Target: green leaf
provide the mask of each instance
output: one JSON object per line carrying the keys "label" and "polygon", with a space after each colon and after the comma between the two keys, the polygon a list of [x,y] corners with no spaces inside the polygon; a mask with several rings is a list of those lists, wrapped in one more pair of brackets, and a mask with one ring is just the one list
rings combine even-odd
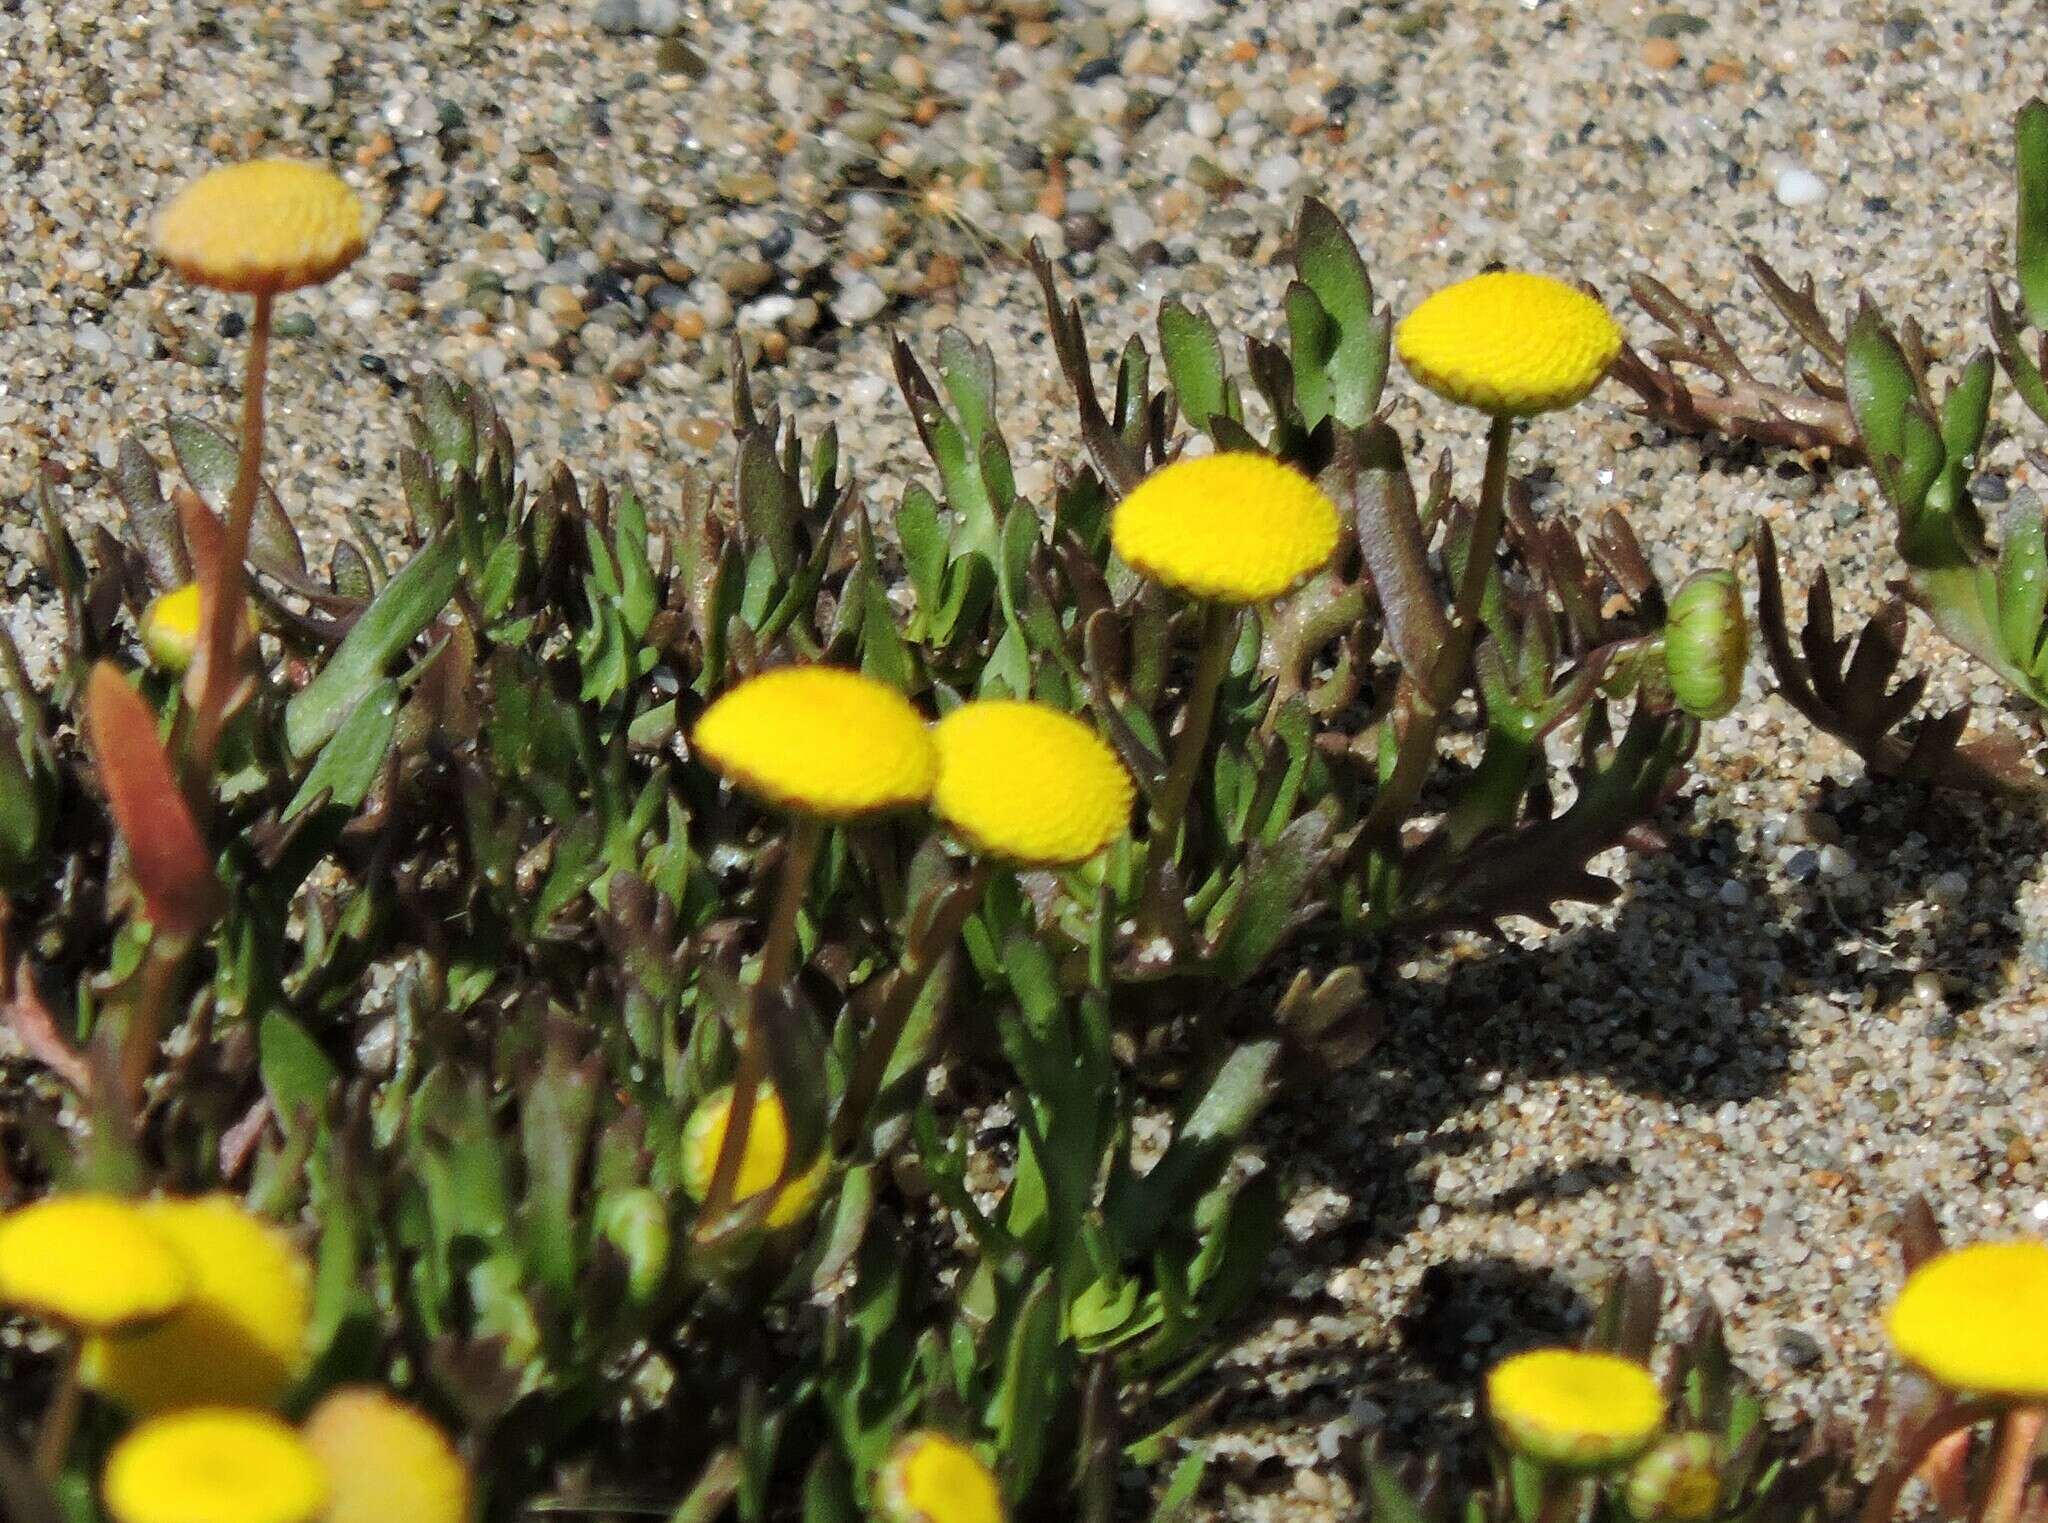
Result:
{"label": "green leaf", "polygon": [[560,1033],[549,1042],[540,1072],[526,1090],[521,1117],[521,1138],[527,1173],[525,1212],[528,1262],[539,1282],[564,1301],[575,1294],[579,1256],[575,1205],[584,1152],[595,1108],[600,1059],[577,1063]]}
{"label": "green leaf", "polygon": [[1013,1508],[1030,1492],[1044,1457],[1046,1441],[1061,1402],[1067,1398],[1067,1360],[1061,1357],[1059,1303],[1051,1270],[1041,1272],[1018,1310],[1004,1358],[1001,1380],[990,1415],[998,1453],[1003,1456],[1004,1495]]}
{"label": "green leaf", "polygon": [[1929,510],[1928,495],[1945,464],[1946,454],[1940,429],[1920,399],[1913,373],[1897,340],[1874,309],[1866,304],[1852,325],[1846,346],[1844,379],[1851,411],[1872,469],[1900,520],[1900,552],[1914,566],[1941,567],[1965,565],[1973,557],[1948,514]]}
{"label": "green leaf", "polygon": [[797,527],[803,506],[797,484],[784,472],[770,428],[762,427],[749,432],[741,442],[736,465],[735,498],[742,524],[751,543],[766,548],[776,575],[785,577],[793,573],[798,562]]}
{"label": "green leaf", "polygon": [[454,593],[460,569],[460,546],[451,535],[427,543],[391,580],[350,631],[325,667],[286,706],[285,737],[292,754],[303,759],[333,736],[351,710],[382,680],[384,669],[442,611]]}
{"label": "green leaf", "polygon": [[1311,430],[1332,414],[1334,392],[1329,371],[1336,354],[1340,332],[1315,294],[1305,283],[1291,281],[1284,296],[1284,309],[1288,325],[1295,401],[1304,425]]}
{"label": "green leaf", "polygon": [[1930,511],[1961,514],[1973,541],[1981,539],[1982,531],[1966,489],[1987,425],[1996,366],[1990,351],[1981,351],[1972,358],[1942,401],[1940,427],[1946,459],[1942,471],[1927,495]]}
{"label": "green leaf", "polygon": [[[174,415],[165,424],[180,468],[195,491],[215,513],[225,520],[239,466],[240,453],[238,444],[195,419]],[[303,552],[293,526],[268,483],[260,479],[250,529],[248,558],[260,568],[292,577],[303,577],[306,569]]]}
{"label": "green leaf", "polygon": [[1988,302],[1991,332],[2000,360],[2021,399],[2043,423],[2048,423],[2048,385],[2036,360],[2028,354],[2012,312],[2000,300],[1994,283]]}
{"label": "green leaf", "polygon": [[[1373,287],[1364,262],[1333,210],[1311,197],[1303,203],[1296,229],[1295,262],[1302,283],[1312,292],[1338,334],[1334,345],[1320,364],[1329,389],[1329,413],[1350,427],[1364,426],[1378,408],[1386,376],[1391,339],[1391,315],[1373,308]],[[1297,389],[1307,356],[1296,352]]]}
{"label": "green leaf", "polygon": [[1205,967],[1212,975],[1232,985],[1248,980],[1296,927],[1327,858],[1328,823],[1321,814],[1305,814],[1292,822],[1271,845],[1253,842],[1234,886],[1237,898],[1218,933]]}
{"label": "green leaf", "polygon": [[374,784],[394,739],[400,703],[399,685],[387,678],[365,693],[318,756],[280,818],[288,821],[325,793],[327,805],[352,810],[361,804]]}
{"label": "green leaf", "polygon": [[435,373],[429,375],[422,388],[421,417],[425,426],[427,443],[436,464],[444,472],[471,470],[475,464],[477,443],[471,412],[464,399],[446,376]]}
{"label": "green leaf", "polygon": [[947,560],[946,537],[938,515],[938,504],[928,489],[915,482],[906,489],[895,520],[909,581],[916,597],[920,626],[929,631],[937,616],[943,591]]}
{"label": "green leaf", "polygon": [[1175,1466],[1153,1512],[1152,1523],[1183,1523],[1188,1517],[1207,1471],[1210,1456],[1207,1447],[1198,1447],[1185,1454]]}
{"label": "green leaf", "polygon": [[337,1067],[305,1029],[280,1008],[267,1010],[258,1023],[258,1051],[261,1076],[272,1107],[287,1135],[292,1135],[309,1120],[317,1125],[326,1108],[328,1095],[340,1076]]}
{"label": "green leaf", "polygon": [[2021,288],[2023,308],[2032,327],[2048,329],[2048,102],[2037,98],[2027,103],[2018,113],[2015,130],[2018,197],[2016,241],[2016,271]]}
{"label": "green leaf", "polygon": [[1997,599],[2001,642],[2012,661],[2031,669],[2041,642],[2043,616],[2048,610],[2048,534],[2040,501],[2031,493],[2022,491],[2008,507],[2002,517]]}
{"label": "green leaf", "polygon": [[1171,298],[1162,304],[1158,319],[1160,345],[1176,400],[1190,427],[1207,432],[1216,416],[1231,416],[1227,390],[1227,373],[1222,346],[1215,328],[1208,318]]}

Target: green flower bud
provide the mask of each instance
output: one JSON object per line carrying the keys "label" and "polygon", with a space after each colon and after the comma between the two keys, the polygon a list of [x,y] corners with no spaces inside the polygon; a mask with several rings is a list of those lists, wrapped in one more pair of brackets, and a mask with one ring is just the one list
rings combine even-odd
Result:
{"label": "green flower bud", "polygon": [[1719,1449],[1712,1437],[1703,1433],[1683,1433],[1666,1438],[1639,1459],[1628,1476],[1624,1497],[1629,1514],[1647,1523],[1701,1523],[1718,1512],[1722,1498]]}
{"label": "green flower bud", "polygon": [[1748,630],[1739,583],[1731,570],[1717,569],[1695,573],[1681,585],[1670,604],[1664,639],[1665,666],[1678,707],[1701,719],[1715,719],[1731,711],[1739,697],[1748,656]]}
{"label": "green flower bud", "polygon": [[659,1195],[645,1186],[608,1191],[598,1203],[595,1222],[604,1240],[619,1253],[626,1267],[628,1296],[635,1303],[646,1303],[658,1292],[668,1273],[672,1237],[667,1211]]}

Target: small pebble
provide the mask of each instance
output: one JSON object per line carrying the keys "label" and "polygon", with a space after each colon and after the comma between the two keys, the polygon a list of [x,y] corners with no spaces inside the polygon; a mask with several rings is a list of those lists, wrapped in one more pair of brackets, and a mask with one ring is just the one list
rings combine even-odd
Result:
{"label": "small pebble", "polygon": [[1817,176],[1804,168],[1792,167],[1779,171],[1774,182],[1774,195],[1782,205],[1795,208],[1818,204],[1826,198],[1828,188]]}

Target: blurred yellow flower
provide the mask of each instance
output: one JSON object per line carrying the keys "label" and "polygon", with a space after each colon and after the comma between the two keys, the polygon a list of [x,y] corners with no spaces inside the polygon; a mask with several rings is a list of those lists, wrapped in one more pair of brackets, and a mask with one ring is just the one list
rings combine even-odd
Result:
{"label": "blurred yellow flower", "polygon": [[2026,1239],[1970,1245],[1946,1252],[1922,1264],[1909,1278],[1887,1316],[1886,1331],[1898,1355],[1945,1387],[1974,1394],[2034,1400],[2048,1399],[2048,1242]]}
{"label": "blurred yellow flower", "polygon": [[1605,1467],[1635,1458],[1655,1439],[1663,1422],[1664,1400],[1656,1382],[1644,1365],[1616,1355],[1550,1347],[1516,1355],[1496,1365],[1487,1377],[1486,1392],[1490,1413],[1508,1447],[1529,1458],[1576,1469]]}
{"label": "blurred yellow flower", "polygon": [[943,1434],[929,1430],[910,1433],[895,1445],[881,1467],[876,1484],[877,1496],[892,1523],[1003,1523],[1005,1514],[998,1482],[989,1467],[967,1446]]}
{"label": "blurred yellow flower", "polygon": [[464,1523],[469,1509],[469,1475],[442,1431],[423,1415],[378,1389],[344,1388],[326,1397],[305,1421],[302,1437],[329,1474],[333,1490],[320,1523]]}
{"label": "blurred yellow flower", "polygon": [[364,251],[366,233],[361,202],[345,182],[324,166],[286,159],[263,159],[214,169],[184,189],[163,208],[154,222],[153,239],[158,255],[189,281],[229,292],[271,295],[331,279]]}
{"label": "blurred yellow flower", "polygon": [[134,1331],[94,1337],[85,1346],[81,1372],[87,1384],[139,1414],[196,1406],[267,1406],[276,1402],[305,1369],[311,1268],[287,1237],[226,1195],[146,1202],[139,1208],[146,1222],[170,1240],[193,1271],[192,1295],[168,1319]]}
{"label": "blurred yellow flower", "polygon": [[177,1309],[191,1294],[193,1275],[174,1243],[148,1221],[135,1203],[111,1196],[80,1193],[53,1196],[0,1216],[0,1301],[82,1332],[105,1332],[159,1319]]}
{"label": "blurred yellow flower", "polygon": [[[758,1090],[747,1130],[746,1146],[732,1192],[733,1203],[740,1204],[772,1187],[781,1174],[790,1144],[787,1113],[779,1094],[766,1085]],[[706,1096],[691,1113],[682,1137],[682,1183],[693,1200],[703,1201],[712,1181],[731,1110],[732,1091],[729,1085]],[[764,1219],[769,1228],[785,1227],[800,1219],[814,1202],[825,1178],[828,1163],[822,1152],[812,1164],[787,1183]]]}
{"label": "blurred yellow flower", "polygon": [[298,1434],[269,1413],[229,1408],[197,1408],[149,1419],[131,1430],[111,1451],[102,1479],[107,1510],[116,1523],[310,1523],[320,1515],[329,1493],[327,1471]]}

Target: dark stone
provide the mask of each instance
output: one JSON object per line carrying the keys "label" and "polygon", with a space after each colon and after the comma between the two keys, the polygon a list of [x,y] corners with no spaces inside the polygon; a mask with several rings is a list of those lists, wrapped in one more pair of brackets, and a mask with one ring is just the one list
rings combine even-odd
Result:
{"label": "dark stone", "polygon": [[1106,239],[1110,231],[1104,219],[1092,213],[1074,213],[1064,219],[1063,228],[1068,248],[1077,253],[1094,252]]}
{"label": "dark stone", "polygon": [[1073,81],[1078,85],[1088,85],[1118,75],[1120,71],[1120,61],[1113,57],[1105,57],[1087,61],[1076,70]]}
{"label": "dark stone", "polygon": [[1796,1328],[1781,1333],[1779,1339],[1779,1357],[1788,1368],[1797,1371],[1811,1370],[1825,1362],[1827,1352],[1814,1337]]}
{"label": "dark stone", "polygon": [[789,252],[794,240],[794,231],[786,224],[779,224],[758,242],[758,251],[763,259],[772,262],[778,261]]}
{"label": "dark stone", "polygon": [[231,310],[218,319],[217,330],[222,338],[231,340],[239,337],[246,331],[246,320],[239,311]]}
{"label": "dark stone", "polygon": [[364,371],[373,375],[384,375],[388,368],[387,362],[380,356],[374,353],[364,353],[359,358],[359,365]]}

